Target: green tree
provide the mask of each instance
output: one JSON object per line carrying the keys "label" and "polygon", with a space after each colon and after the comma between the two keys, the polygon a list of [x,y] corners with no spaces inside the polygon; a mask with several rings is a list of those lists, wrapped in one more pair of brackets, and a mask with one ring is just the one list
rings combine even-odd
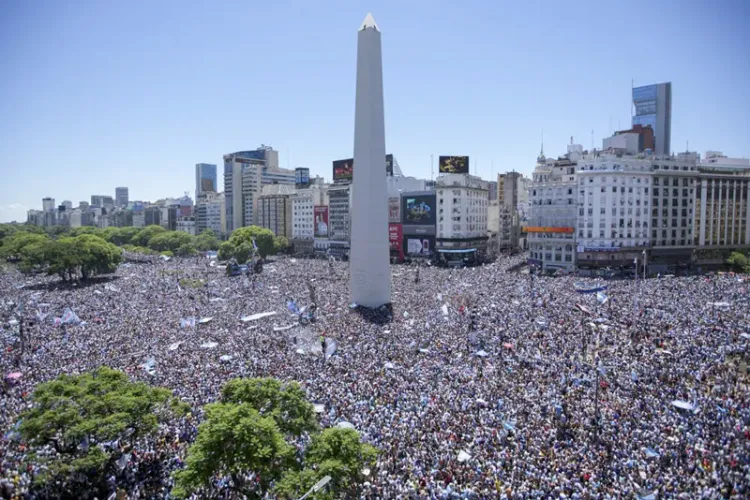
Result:
{"label": "green tree", "polygon": [[[216,477],[229,477],[234,490],[249,498],[261,498],[272,491],[283,498],[296,498],[307,491],[315,482],[328,473],[342,491],[353,492],[362,477],[362,468],[373,461],[376,453],[374,448],[359,441],[359,436],[355,430],[330,429],[318,434],[318,426],[312,405],[307,401],[303,389],[295,382],[285,384],[275,379],[233,379],[223,387],[220,402],[206,406],[206,420],[199,428],[198,437],[189,450],[185,469],[175,473],[175,485],[171,495],[182,499],[200,488],[208,488]],[[309,434],[313,436],[305,454],[304,470],[296,456],[294,443],[299,443],[301,437]],[[325,493],[319,492],[314,498],[325,498]]]}
{"label": "green tree", "polygon": [[274,239],[274,253],[286,253],[289,249],[290,245],[288,239],[284,236],[276,236]]}
{"label": "green tree", "polygon": [[261,258],[274,254],[274,234],[270,230],[256,226],[249,226],[234,230],[229,240],[237,250],[244,243],[248,244],[252,249],[252,241],[255,240]]}
{"label": "green tree", "polygon": [[39,234],[23,231],[17,231],[4,238],[2,247],[0,247],[0,257],[11,259],[23,259],[23,251],[27,246],[41,243],[49,241],[49,237],[45,234]]}
{"label": "green tree", "polygon": [[210,229],[207,229],[202,232],[195,238],[195,242],[197,250],[202,251],[211,251],[218,250],[220,243],[214,232]]}
{"label": "green tree", "polygon": [[152,238],[158,234],[167,232],[165,231],[167,230],[160,226],[154,225],[150,225],[143,228],[134,235],[131,240],[130,243],[136,246],[147,247],[149,242]]}
{"label": "green tree", "polygon": [[76,237],[82,235],[100,235],[104,232],[96,227],[88,226],[82,226],[80,227],[73,228],[69,231],[68,235],[72,237]]}
{"label": "green tree", "polygon": [[186,243],[177,248],[175,252],[176,255],[184,257],[193,256],[197,254],[198,252],[193,242],[189,243]]}
{"label": "green tree", "polygon": [[0,247],[2,247],[4,243],[2,242],[7,238],[18,232],[22,230],[15,224],[0,224]]}
{"label": "green tree", "polygon": [[234,257],[236,250],[234,244],[228,241],[224,241],[219,247],[218,252],[218,256],[219,260],[225,261],[230,259]]}
{"label": "green tree", "polygon": [[122,252],[119,248],[97,236],[84,234],[73,239],[74,250],[80,259],[80,271],[83,279],[87,279],[95,275],[113,273],[122,261]]}
{"label": "green tree", "polygon": [[48,234],[52,236],[53,237],[58,237],[69,234],[71,229],[65,226],[53,226],[51,227],[46,228]]}
{"label": "green tree", "polygon": [[[336,492],[337,496],[349,498],[357,498],[357,487],[365,478],[363,470],[374,463],[377,457],[377,451],[373,446],[361,442],[358,432],[353,429],[329,428],[314,436],[305,451],[304,461],[305,467],[301,470],[287,470],[275,485],[274,492],[278,498],[291,499],[298,498],[311,489],[314,484],[327,475],[331,477],[329,489]],[[314,498],[331,498],[332,495],[320,492]]]}
{"label": "green tree", "polygon": [[183,245],[188,245],[193,243],[193,237],[189,234],[182,231],[166,231],[162,232],[159,232],[148,241],[148,247],[158,252],[166,251],[168,250],[174,252]]}
{"label": "green tree", "polygon": [[56,379],[36,386],[32,398],[33,406],[20,415],[20,433],[33,452],[47,446],[54,447],[55,455],[36,455],[33,460],[45,466],[40,474],[34,477],[34,488],[42,489],[46,486],[52,487],[56,498],[105,498],[107,493],[107,475],[118,474],[117,461],[124,453],[119,447],[106,444],[117,440],[131,448],[141,439],[151,434],[158,428],[158,423],[186,410],[186,405],[177,401],[167,389],[155,388],[140,382],[131,382],[125,373],[101,366],[95,371],[79,375],[62,375]]}
{"label": "green tree", "polygon": [[141,231],[141,228],[135,227],[109,227],[104,230],[103,238],[110,243],[119,246],[123,246],[131,242],[136,235]]}
{"label": "green tree", "polygon": [[747,257],[747,256],[740,252],[732,252],[728,259],[727,258],[727,262],[735,271],[742,272],[750,272],[750,262]]}

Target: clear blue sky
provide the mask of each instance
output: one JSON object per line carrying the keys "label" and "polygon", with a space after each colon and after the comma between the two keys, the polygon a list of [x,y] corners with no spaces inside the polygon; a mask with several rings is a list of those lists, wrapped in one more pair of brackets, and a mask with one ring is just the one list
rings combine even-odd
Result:
{"label": "clear blue sky", "polygon": [[7,0],[0,3],[0,221],[24,220],[27,208],[41,208],[41,197],[88,201],[91,194],[114,194],[115,186],[129,186],[131,199],[147,200],[193,192],[195,162],[222,163],[222,154],[268,144],[279,150],[281,166],[309,166],[313,174],[331,178],[331,160],[352,155],[356,43],[357,28],[371,10],[383,33],[385,104],[387,150],[395,154],[405,174],[430,178],[430,154],[468,154],[473,172],[489,179],[493,163],[494,173],[513,169],[529,174],[538,153],[543,129],[546,154],[562,154],[571,136],[589,149],[592,129],[598,148],[604,135],[629,124],[631,79],[636,85],[673,81],[673,149],[718,150],[730,156],[750,156],[750,36],[747,29],[750,10],[747,0],[590,2],[404,1],[271,1],[221,0],[217,2],[167,1]]}

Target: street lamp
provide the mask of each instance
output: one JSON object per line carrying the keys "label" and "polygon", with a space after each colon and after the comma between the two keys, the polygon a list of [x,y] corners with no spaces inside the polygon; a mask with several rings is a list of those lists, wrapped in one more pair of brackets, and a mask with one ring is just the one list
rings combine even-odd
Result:
{"label": "street lamp", "polygon": [[332,476],[326,475],[319,481],[306,493],[298,500],[303,500],[311,494],[319,491],[330,482]]}
{"label": "street lamp", "polygon": [[642,251],[643,259],[643,278],[645,281],[646,276],[647,258],[646,250],[645,249]]}

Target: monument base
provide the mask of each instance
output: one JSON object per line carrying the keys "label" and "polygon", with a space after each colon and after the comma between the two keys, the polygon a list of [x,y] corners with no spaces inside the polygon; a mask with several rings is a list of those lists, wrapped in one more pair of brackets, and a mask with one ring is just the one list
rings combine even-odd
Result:
{"label": "monument base", "polygon": [[358,306],[353,310],[362,317],[367,322],[379,325],[389,324],[393,319],[393,308],[392,303],[388,303],[376,308],[371,308],[362,306]]}

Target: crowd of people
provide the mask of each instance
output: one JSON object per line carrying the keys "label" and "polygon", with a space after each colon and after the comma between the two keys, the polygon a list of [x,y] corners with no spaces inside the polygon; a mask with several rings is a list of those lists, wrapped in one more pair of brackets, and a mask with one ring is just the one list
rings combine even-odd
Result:
{"label": "crowd of people", "polygon": [[[19,413],[27,407],[35,385],[64,373],[76,374],[104,364],[128,372],[133,379],[168,388],[194,409],[189,415],[159,429],[158,435],[126,454],[120,474],[112,478],[112,491],[127,490],[131,498],[167,498],[172,484],[170,473],[183,465],[188,445],[195,437],[202,415],[201,406],[216,400],[224,383],[232,378],[266,376],[299,381],[318,410],[322,428],[347,422],[380,451],[376,464],[365,472],[361,498],[750,498],[750,395],[747,384],[747,347],[750,330],[747,283],[741,276],[668,277],[602,282],[586,281],[586,286],[607,285],[600,293],[581,293],[574,276],[547,278],[514,269],[524,255],[477,267],[455,270],[424,266],[393,265],[392,308],[366,312],[348,300],[348,263],[285,258],[267,264],[257,277],[227,277],[224,269],[203,258],[123,264],[111,279],[61,287],[52,278],[23,276],[9,267],[0,276],[0,368],[4,377],[0,402],[0,498],[23,498],[36,471],[24,443],[12,434]],[[300,322],[299,310],[315,301],[313,320]],[[18,340],[19,319],[26,324],[23,354]],[[185,279],[206,281],[208,286],[181,286]],[[67,307],[76,315],[73,322],[63,316]],[[327,355],[316,339],[325,338]],[[214,489],[221,491],[224,484],[218,477]]]}

